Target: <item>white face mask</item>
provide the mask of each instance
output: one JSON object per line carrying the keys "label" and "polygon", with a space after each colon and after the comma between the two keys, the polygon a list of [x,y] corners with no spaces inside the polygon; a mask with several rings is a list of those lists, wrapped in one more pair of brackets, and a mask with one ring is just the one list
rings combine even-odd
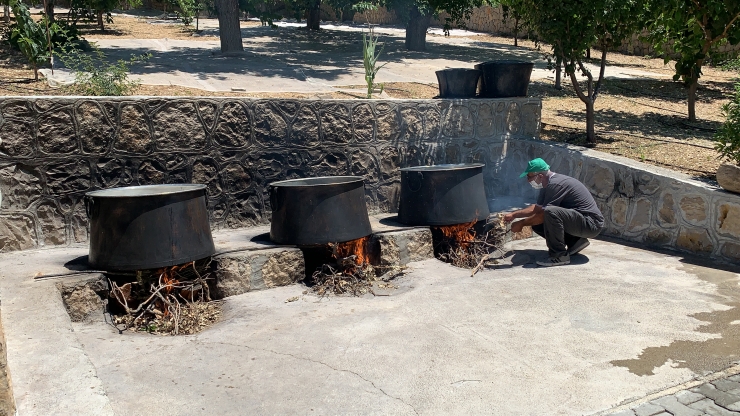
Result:
{"label": "white face mask", "polygon": [[538,183],[534,180],[532,180],[528,182],[534,189],[538,189],[538,190],[543,188],[543,185],[540,183]]}

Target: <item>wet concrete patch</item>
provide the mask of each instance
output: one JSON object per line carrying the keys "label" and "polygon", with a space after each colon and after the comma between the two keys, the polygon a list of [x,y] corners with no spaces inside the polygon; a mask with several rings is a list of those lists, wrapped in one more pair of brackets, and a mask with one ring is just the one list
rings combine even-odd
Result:
{"label": "wet concrete patch", "polygon": [[729,309],[694,314],[689,316],[703,322],[695,331],[702,333],[713,334],[717,336],[704,341],[677,340],[666,346],[646,348],[636,359],[614,360],[611,364],[627,368],[632,373],[640,376],[653,375],[655,370],[669,361],[674,368],[688,368],[699,375],[722,370],[740,361],[740,290],[740,279],[736,273],[693,264],[686,264],[678,270],[695,275],[700,279],[716,286],[717,292],[717,300]]}

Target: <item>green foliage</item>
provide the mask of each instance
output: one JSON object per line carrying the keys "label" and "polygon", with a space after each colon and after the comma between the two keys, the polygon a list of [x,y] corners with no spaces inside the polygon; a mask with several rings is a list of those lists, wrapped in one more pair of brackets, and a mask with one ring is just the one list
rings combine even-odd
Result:
{"label": "green foliage", "polygon": [[731,101],[722,107],[723,114],[726,118],[725,122],[715,135],[716,143],[715,148],[720,153],[720,157],[728,160],[740,166],[740,82],[735,83],[735,92]]}
{"label": "green foliage", "polygon": [[200,4],[196,0],[176,0],[176,5],[178,9],[177,14],[182,21],[185,26],[191,25],[196,15],[199,11]]}
{"label": "green foliage", "polygon": [[725,61],[720,64],[720,69],[724,70],[725,71],[735,71],[740,72],[740,57],[736,57],[738,58],[730,59]]}
{"label": "green foliage", "polygon": [[[365,79],[368,87],[367,94],[367,98],[371,100],[373,91],[376,85],[374,80],[380,69],[388,63],[378,66],[377,65],[377,61],[384,47],[383,45],[380,50],[376,50],[378,43],[379,37],[374,34],[372,27],[370,27],[368,34],[363,33],[363,60],[365,72]],[[379,84],[381,95],[384,88],[384,84]]]}
{"label": "green foliage", "polygon": [[119,60],[114,63],[107,62],[105,54],[95,47],[90,55],[77,49],[61,54],[60,58],[66,67],[74,71],[76,80],[74,85],[67,87],[71,93],[88,96],[117,96],[130,95],[140,82],[128,79],[128,74],[131,65],[147,61],[152,54],[133,56],[128,60]]}
{"label": "green foliage", "polygon": [[97,20],[101,30],[104,30],[104,23],[113,23],[111,11],[119,7],[124,3],[131,8],[136,8],[142,6],[142,0],[71,0],[70,5],[70,9],[68,15],[72,22],[76,23],[80,20],[92,22]]}
{"label": "green foliage", "polygon": [[20,51],[26,58],[34,70],[35,79],[38,79],[38,68],[50,61],[52,51],[56,49],[64,49],[80,45],[81,40],[76,27],[64,21],[57,21],[50,23],[45,15],[39,23],[34,21],[27,6],[19,0],[11,0],[11,6],[16,21],[10,26],[7,36],[10,46]]}
{"label": "green foliage", "polygon": [[263,25],[274,27],[275,26],[273,22],[282,18],[282,16],[276,10],[281,6],[277,0],[239,0],[239,6],[240,10],[248,12],[252,16],[259,18]]}
{"label": "green foliage", "polygon": [[662,53],[666,63],[675,60],[675,71],[674,80],[682,80],[685,86],[694,88],[689,93],[689,119],[695,119],[694,110],[692,106],[696,85],[702,73],[702,67],[715,48],[724,42],[734,45],[740,43],[740,1],[716,0],[686,1],[666,0],[646,0],[643,19],[650,33],[648,38],[658,52]]}

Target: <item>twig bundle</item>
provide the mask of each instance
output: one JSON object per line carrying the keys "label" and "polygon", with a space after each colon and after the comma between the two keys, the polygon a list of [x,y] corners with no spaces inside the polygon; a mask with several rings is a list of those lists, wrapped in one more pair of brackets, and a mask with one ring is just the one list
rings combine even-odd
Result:
{"label": "twig bundle", "polygon": [[139,331],[177,335],[182,334],[186,335],[196,333],[219,319],[221,315],[221,302],[211,300],[208,282],[211,278],[200,273],[194,262],[183,265],[160,269],[146,278],[141,272],[137,273],[137,281],[125,283],[120,286],[114,281],[109,279],[111,297],[123,312],[113,316],[113,324],[125,326],[122,330],[132,329]]}
{"label": "twig bundle", "polygon": [[504,253],[504,246],[507,229],[501,215],[496,215],[488,219],[483,232],[478,235],[474,229],[475,222],[448,227],[438,227],[443,237],[435,243],[435,251],[437,258],[460,268],[471,269],[471,277],[485,267],[498,263],[496,257],[502,257]]}

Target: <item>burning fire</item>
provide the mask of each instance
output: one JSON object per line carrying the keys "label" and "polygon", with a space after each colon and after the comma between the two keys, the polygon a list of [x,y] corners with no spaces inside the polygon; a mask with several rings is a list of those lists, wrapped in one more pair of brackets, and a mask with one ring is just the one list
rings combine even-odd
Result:
{"label": "burning fire", "polygon": [[475,241],[476,234],[472,227],[477,223],[477,219],[470,221],[472,222],[445,226],[436,227],[443,233],[445,238],[455,241],[460,247],[464,249],[471,243]]}
{"label": "burning fire", "polygon": [[357,266],[361,266],[370,262],[368,250],[368,241],[370,236],[366,236],[361,238],[337,244],[333,246],[333,255],[335,259],[339,260],[354,256],[354,261]]}

